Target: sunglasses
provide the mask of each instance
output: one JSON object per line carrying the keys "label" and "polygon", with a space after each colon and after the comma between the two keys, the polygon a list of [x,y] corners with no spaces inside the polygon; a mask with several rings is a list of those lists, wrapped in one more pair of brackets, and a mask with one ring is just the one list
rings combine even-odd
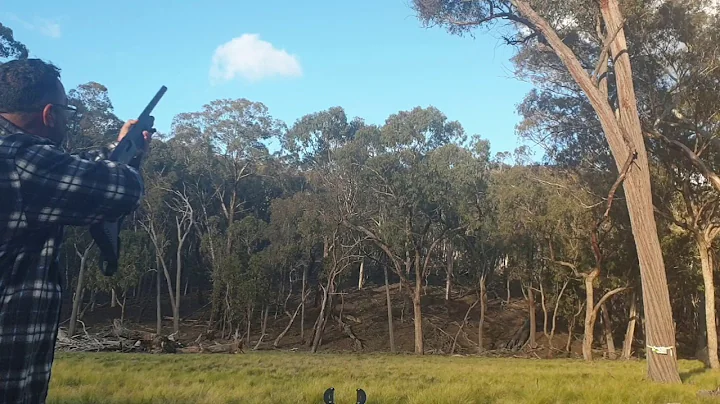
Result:
{"label": "sunglasses", "polygon": [[[65,105],[53,103],[48,104],[51,105],[61,110],[65,111],[67,117],[70,121],[76,116],[78,111],[76,107],[71,105]],[[42,112],[44,106],[39,109],[35,108],[21,109],[20,110],[8,111],[0,110],[0,113],[25,113]]]}

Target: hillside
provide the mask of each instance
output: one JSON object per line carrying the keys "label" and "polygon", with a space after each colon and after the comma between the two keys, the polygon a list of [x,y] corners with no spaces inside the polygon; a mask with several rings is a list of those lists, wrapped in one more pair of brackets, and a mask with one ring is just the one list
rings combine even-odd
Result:
{"label": "hillside", "polygon": [[[327,325],[319,352],[389,352],[386,299],[384,286],[370,286],[360,290],[352,290],[337,296],[333,319]],[[457,291],[449,302],[444,301],[444,291],[440,288],[428,287],[422,301],[424,321],[425,350],[427,354],[473,354],[477,352],[479,305],[472,307],[478,297],[470,291]],[[542,331],[542,311],[538,308],[536,337],[539,347],[531,352],[526,349],[514,351],[502,349],[527,320],[527,305],[523,299],[513,299],[508,303],[498,299],[489,299],[484,330],[484,347],[489,355],[516,355],[547,357],[547,342]],[[308,344],[303,344],[300,335],[300,314],[277,347],[273,347],[273,341],[285,328],[298,303],[291,299],[286,305],[286,313],[281,308],[269,310],[266,335],[258,350],[310,350]],[[188,294],[182,302],[180,330],[177,340],[184,344],[191,344],[200,338],[207,340],[207,321],[209,317],[209,305],[200,303],[197,296]],[[398,352],[413,353],[414,331],[411,302],[400,295],[397,284],[391,287],[395,343]],[[127,328],[155,332],[155,301],[147,300],[139,304],[127,305],[124,324]],[[88,333],[111,327],[113,320],[121,318],[120,306],[111,307],[106,302],[86,311],[82,319]],[[312,336],[312,328],[319,312],[310,296],[307,306],[305,322],[305,340]],[[567,332],[559,326],[553,341],[553,356],[569,356],[564,351],[567,340]],[[261,328],[260,313],[255,313],[249,340],[244,349],[253,348],[259,339]],[[163,334],[172,334],[171,310],[168,302],[163,302]],[[362,349],[358,349],[353,341],[336,322],[338,314],[362,343]],[[578,333],[571,346],[572,355],[582,352]],[[66,301],[63,308],[63,319],[69,318],[71,307]],[[221,341],[220,332],[209,336],[212,340]],[[241,337],[246,339],[244,323],[240,331]],[[467,314],[467,322],[460,328]],[[615,343],[621,346],[622,340]],[[67,326],[67,320],[61,326]]]}

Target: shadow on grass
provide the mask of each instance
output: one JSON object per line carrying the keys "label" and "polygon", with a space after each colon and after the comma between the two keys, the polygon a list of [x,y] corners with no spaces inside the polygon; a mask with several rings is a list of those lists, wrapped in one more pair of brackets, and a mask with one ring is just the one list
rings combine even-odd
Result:
{"label": "shadow on grass", "polygon": [[683,383],[685,383],[694,376],[704,374],[709,370],[704,367],[698,367],[691,370],[683,372],[680,372],[680,376]]}

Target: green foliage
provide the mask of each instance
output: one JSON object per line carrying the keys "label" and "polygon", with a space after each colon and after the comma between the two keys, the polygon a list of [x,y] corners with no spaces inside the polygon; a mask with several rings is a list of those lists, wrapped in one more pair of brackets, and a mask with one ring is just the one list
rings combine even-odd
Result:
{"label": "green foliage", "polygon": [[0,59],[26,59],[28,56],[28,50],[26,46],[14,38],[14,34],[12,29],[0,23]]}

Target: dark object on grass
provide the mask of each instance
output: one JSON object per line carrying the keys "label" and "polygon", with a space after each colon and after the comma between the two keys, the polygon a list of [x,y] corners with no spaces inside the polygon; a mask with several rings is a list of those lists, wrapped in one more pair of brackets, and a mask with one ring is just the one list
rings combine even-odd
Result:
{"label": "dark object on grass", "polygon": [[335,404],[335,399],[334,388],[330,387],[325,392],[323,396],[324,402],[326,404]]}
{"label": "dark object on grass", "polygon": [[367,400],[367,396],[363,389],[357,389],[357,397],[356,404],[365,404]]}

